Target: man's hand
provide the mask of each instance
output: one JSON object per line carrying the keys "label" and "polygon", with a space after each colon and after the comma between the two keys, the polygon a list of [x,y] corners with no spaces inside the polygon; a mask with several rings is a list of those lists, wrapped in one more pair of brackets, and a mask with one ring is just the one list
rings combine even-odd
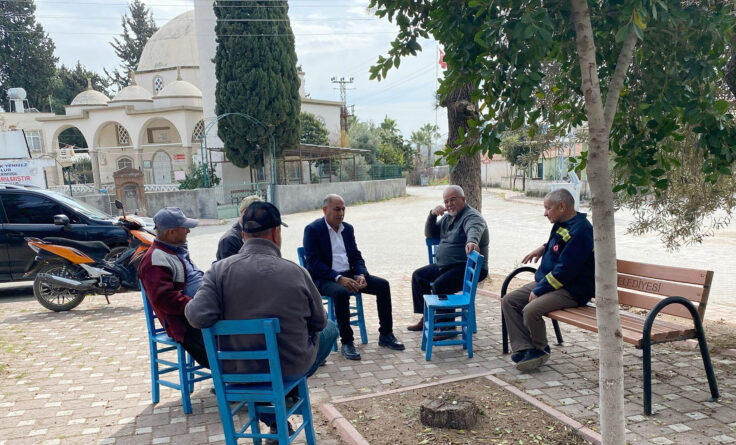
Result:
{"label": "man's hand", "polygon": [[522,263],[525,264],[531,262],[537,262],[542,256],[544,252],[545,247],[546,246],[542,245],[528,254],[523,258]]}
{"label": "man's hand", "polygon": [[479,252],[479,246],[476,244],[472,242],[468,242],[465,246],[466,255],[467,254],[469,254],[474,250]]}
{"label": "man's hand", "polygon": [[535,300],[535,299],[539,297],[533,292],[531,292],[529,296],[529,301],[530,303]]}
{"label": "man's hand", "polygon": [[362,275],[358,275],[354,278],[357,283],[359,287],[359,291],[360,290],[364,289],[367,285],[367,283],[364,276]]}
{"label": "man's hand", "polygon": [[446,210],[446,208],[442,205],[438,205],[438,206],[431,210],[431,214],[440,217],[438,216],[442,216]]}
{"label": "man's hand", "polygon": [[338,284],[342,285],[344,287],[351,292],[357,292],[361,289],[358,282],[357,281],[344,276],[341,276],[338,280]]}

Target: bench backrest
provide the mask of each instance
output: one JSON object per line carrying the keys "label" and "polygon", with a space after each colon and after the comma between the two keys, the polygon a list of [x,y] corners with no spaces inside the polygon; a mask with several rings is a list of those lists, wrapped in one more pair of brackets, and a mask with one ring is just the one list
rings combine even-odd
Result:
{"label": "bench backrest", "polygon": [[[703,319],[713,276],[713,271],[666,266],[643,263],[621,260],[617,260],[617,266],[618,274],[617,278],[619,303],[642,309],[650,309],[664,298],[672,296],[680,296],[692,301],[697,309],[701,319]],[[666,307],[661,313],[691,319],[689,311],[683,306],[679,304],[674,304]]]}

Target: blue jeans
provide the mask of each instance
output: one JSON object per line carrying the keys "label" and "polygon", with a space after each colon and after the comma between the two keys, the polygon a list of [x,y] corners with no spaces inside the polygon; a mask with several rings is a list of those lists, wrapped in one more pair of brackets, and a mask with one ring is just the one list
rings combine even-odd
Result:
{"label": "blue jeans", "polygon": [[[338,329],[336,324],[329,319],[325,328],[320,332],[317,355],[314,362],[305,375],[307,378],[311,376],[316,372],[320,365],[329,355],[332,349],[332,347],[338,336]],[[275,423],[275,416],[269,413],[259,414],[260,421],[270,426]]]}

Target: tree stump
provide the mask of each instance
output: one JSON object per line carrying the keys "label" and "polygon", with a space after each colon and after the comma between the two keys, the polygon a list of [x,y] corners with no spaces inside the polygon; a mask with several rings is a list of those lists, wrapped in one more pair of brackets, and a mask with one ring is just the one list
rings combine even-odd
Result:
{"label": "tree stump", "polygon": [[423,425],[431,427],[435,427],[457,429],[469,429],[476,423],[480,414],[479,408],[473,401],[465,397],[450,392],[442,394],[436,398],[424,404],[420,407],[420,419]]}

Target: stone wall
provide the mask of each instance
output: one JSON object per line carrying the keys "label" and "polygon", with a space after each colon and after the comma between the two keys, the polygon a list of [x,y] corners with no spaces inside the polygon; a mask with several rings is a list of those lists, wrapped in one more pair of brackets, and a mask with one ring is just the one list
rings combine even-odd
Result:
{"label": "stone wall", "polygon": [[[205,189],[183,190],[164,192],[145,192],[147,202],[146,211],[146,215],[140,215],[152,217],[159,209],[166,207],[179,207],[188,217],[200,219],[218,219],[217,205],[215,194],[215,189]],[[91,194],[82,196],[76,196],[73,198],[82,201],[109,214],[116,214],[114,207],[110,203],[114,202],[115,196],[104,194]],[[132,213],[135,209],[126,209],[126,212]]]}
{"label": "stone wall", "polygon": [[341,195],[348,205],[357,202],[372,202],[406,195],[406,180],[402,178],[394,179],[365,181],[324,183],[316,184],[288,185],[276,185],[275,202],[282,214],[292,213],[320,208],[325,195],[333,193]]}

